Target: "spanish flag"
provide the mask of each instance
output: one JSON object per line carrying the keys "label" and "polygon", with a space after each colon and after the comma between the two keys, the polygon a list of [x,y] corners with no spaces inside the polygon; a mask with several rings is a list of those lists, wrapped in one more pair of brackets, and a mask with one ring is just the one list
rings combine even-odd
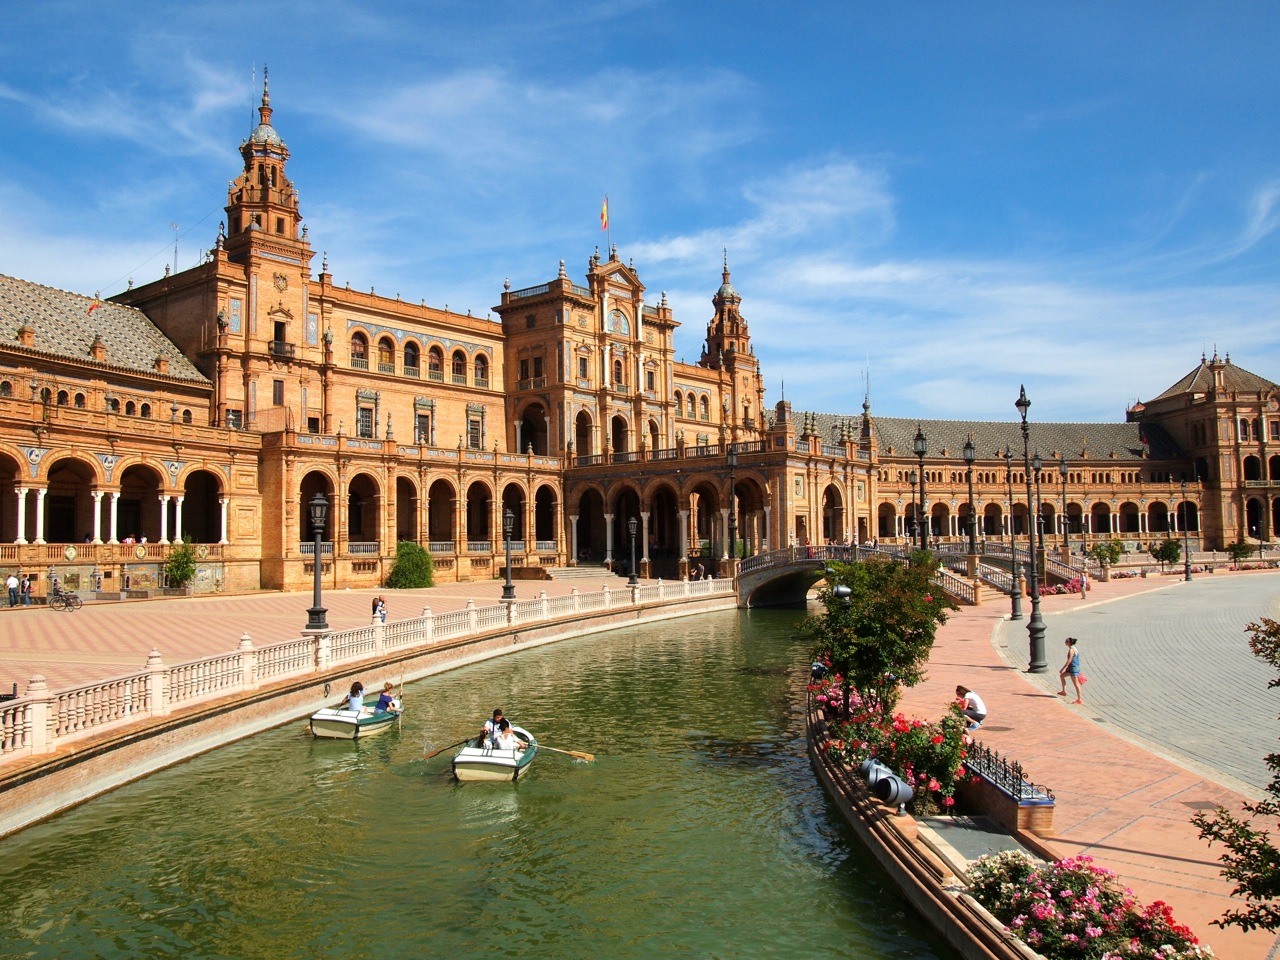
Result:
{"label": "spanish flag", "polygon": [[100,296],[100,294],[95,294],[94,300],[88,308],[87,315],[91,315],[95,310],[103,306]]}
{"label": "spanish flag", "polygon": [[609,226],[609,220],[608,199],[607,194],[604,198],[600,213],[601,230],[607,230]]}

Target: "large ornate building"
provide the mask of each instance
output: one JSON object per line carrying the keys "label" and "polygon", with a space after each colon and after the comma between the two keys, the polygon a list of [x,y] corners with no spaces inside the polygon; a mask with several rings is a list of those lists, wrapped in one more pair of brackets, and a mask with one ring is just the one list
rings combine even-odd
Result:
{"label": "large ornate building", "polygon": [[0,484],[0,565],[107,591],[153,588],[170,544],[180,538],[197,544],[200,590],[301,587],[311,582],[315,549],[306,504],[319,492],[335,506],[323,534],[322,568],[330,585],[380,583],[402,539],[428,545],[441,579],[492,578],[502,565],[509,530],[515,566],[548,568],[581,562],[629,565],[632,550],[643,575],[681,577],[694,564],[727,572],[731,541],[740,555],[801,543],[906,540],[924,523],[934,540],[959,541],[968,531],[971,502],[976,536],[987,541],[1025,534],[1038,511],[1051,544],[1077,550],[1098,536],[1120,537],[1134,550],[1183,533],[1207,549],[1240,539],[1270,540],[1280,517],[1280,421],[1280,387],[1214,356],[1117,424],[1031,424],[1032,446],[1045,457],[1028,510],[1020,424],[875,418],[865,400],[860,414],[838,416],[766,406],[762,373],[726,260],[697,364],[674,360],[675,318],[664,296],[650,297],[634,264],[593,254],[581,285],[561,269],[548,282],[502,293],[495,321],[337,285],[323,256],[318,270],[265,86],[258,125],[241,147],[244,169],[228,190],[225,222],[203,264],[102,300],[0,276]]}

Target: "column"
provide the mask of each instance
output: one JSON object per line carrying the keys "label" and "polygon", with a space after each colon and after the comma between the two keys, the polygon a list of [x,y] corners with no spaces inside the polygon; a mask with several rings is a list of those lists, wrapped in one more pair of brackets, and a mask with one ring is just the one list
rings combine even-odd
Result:
{"label": "column", "polygon": [[613,560],[613,523],[614,515],[609,513],[604,513],[604,518],[606,530],[606,552],[605,563],[606,567],[611,568]]}
{"label": "column", "polygon": [[20,544],[27,544],[25,526],[26,528],[26,500],[28,489],[24,487],[19,487],[16,489],[17,497],[17,522],[15,543]]}
{"label": "column", "polygon": [[101,508],[104,491],[93,491],[91,495],[94,501],[92,543],[97,544],[102,544],[102,521]]}
{"label": "column", "polygon": [[518,420],[513,421],[515,437],[515,453],[523,453],[524,451],[522,441],[522,422]]}
{"label": "column", "polygon": [[175,513],[173,537],[174,541],[186,539],[182,532],[182,519],[184,496],[178,496],[174,498],[175,502]]}
{"label": "column", "polygon": [[[121,494],[119,491],[111,491],[110,516],[110,537],[108,543],[115,544],[119,543],[118,530],[118,507]],[[224,507],[224,530],[225,528],[225,505]]]}
{"label": "column", "polygon": [[571,522],[570,553],[568,560],[569,566],[576,566],[578,558],[578,525],[579,515],[568,515]]}
{"label": "column", "polygon": [[641,562],[648,563],[650,559],[648,553],[648,538],[650,511],[640,511],[641,525]]}
{"label": "column", "polygon": [[45,516],[44,503],[47,492],[47,488],[41,488],[36,491],[37,495],[36,514],[36,535],[33,542],[36,544],[43,544],[46,542],[44,538],[44,526]]}
{"label": "column", "polygon": [[727,562],[729,558],[728,529],[728,524],[729,508],[722,508],[719,510],[720,518],[720,530],[722,546],[722,555],[721,560]]}
{"label": "column", "polygon": [[160,498],[160,531],[158,543],[163,544],[169,544],[168,533],[168,520],[169,504],[171,499],[171,495],[162,495]]}
{"label": "column", "polygon": [[688,558],[688,534],[689,510],[685,509],[679,511],[680,520],[679,523],[679,560],[683,563],[687,562]]}
{"label": "column", "polygon": [[[228,533],[228,520],[229,498],[224,497],[219,499],[220,511],[220,531],[219,544],[229,544]],[[113,541],[114,543],[114,524],[115,510],[113,501]]]}
{"label": "column", "polygon": [[771,514],[771,506],[767,504],[763,506],[764,527],[763,527],[761,543],[763,547],[763,552],[767,552],[770,548],[771,544],[771,524],[770,520]]}

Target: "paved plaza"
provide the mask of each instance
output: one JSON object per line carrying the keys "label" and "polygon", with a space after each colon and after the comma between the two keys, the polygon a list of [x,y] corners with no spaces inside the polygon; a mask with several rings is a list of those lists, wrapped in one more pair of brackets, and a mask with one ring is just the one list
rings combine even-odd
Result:
{"label": "paved plaza", "polygon": [[[1249,654],[1243,627],[1261,616],[1280,617],[1280,573],[1220,573],[1185,583],[1171,576],[1098,583],[1086,601],[1076,596],[1045,597],[1048,671],[1028,676],[1026,621],[1009,622],[1006,600],[958,610],[940,632],[925,683],[906,692],[903,709],[916,716],[938,716],[960,682],[982,694],[992,712],[979,737],[985,744],[1022,763],[1031,779],[1052,789],[1057,801],[1051,846],[1062,855],[1087,854],[1119,874],[1144,902],[1162,899],[1225,959],[1264,960],[1280,955],[1274,935],[1215,929],[1210,922],[1234,904],[1220,872],[1219,853],[1199,839],[1189,817],[1219,803],[1235,808],[1247,797],[1260,795],[1267,778],[1261,758],[1276,749],[1280,692],[1268,690],[1269,669]],[[134,672],[155,648],[169,664],[232,651],[246,632],[259,645],[295,637],[306,623],[310,594],[263,594],[88,605],[78,613],[0,607],[0,689],[42,673],[56,689]],[[483,606],[500,598],[500,581],[445,585],[421,591],[337,590],[324,593],[334,630],[368,624],[374,595],[386,594],[392,620],[459,609],[471,598]],[[1077,635],[1088,682],[1083,707],[1057,696],[1057,671],[1065,655],[1062,639]],[[520,598],[622,586],[618,577],[603,575],[588,580],[517,582]]]}

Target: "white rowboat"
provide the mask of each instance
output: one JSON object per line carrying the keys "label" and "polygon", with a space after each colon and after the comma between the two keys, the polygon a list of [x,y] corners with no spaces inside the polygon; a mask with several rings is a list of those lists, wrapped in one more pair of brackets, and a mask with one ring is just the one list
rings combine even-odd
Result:
{"label": "white rowboat", "polygon": [[536,739],[527,730],[513,725],[510,730],[529,746],[523,750],[505,750],[475,746],[472,740],[458,752],[453,761],[453,771],[457,780],[465,782],[482,781],[514,781],[531,766],[538,749]]}

